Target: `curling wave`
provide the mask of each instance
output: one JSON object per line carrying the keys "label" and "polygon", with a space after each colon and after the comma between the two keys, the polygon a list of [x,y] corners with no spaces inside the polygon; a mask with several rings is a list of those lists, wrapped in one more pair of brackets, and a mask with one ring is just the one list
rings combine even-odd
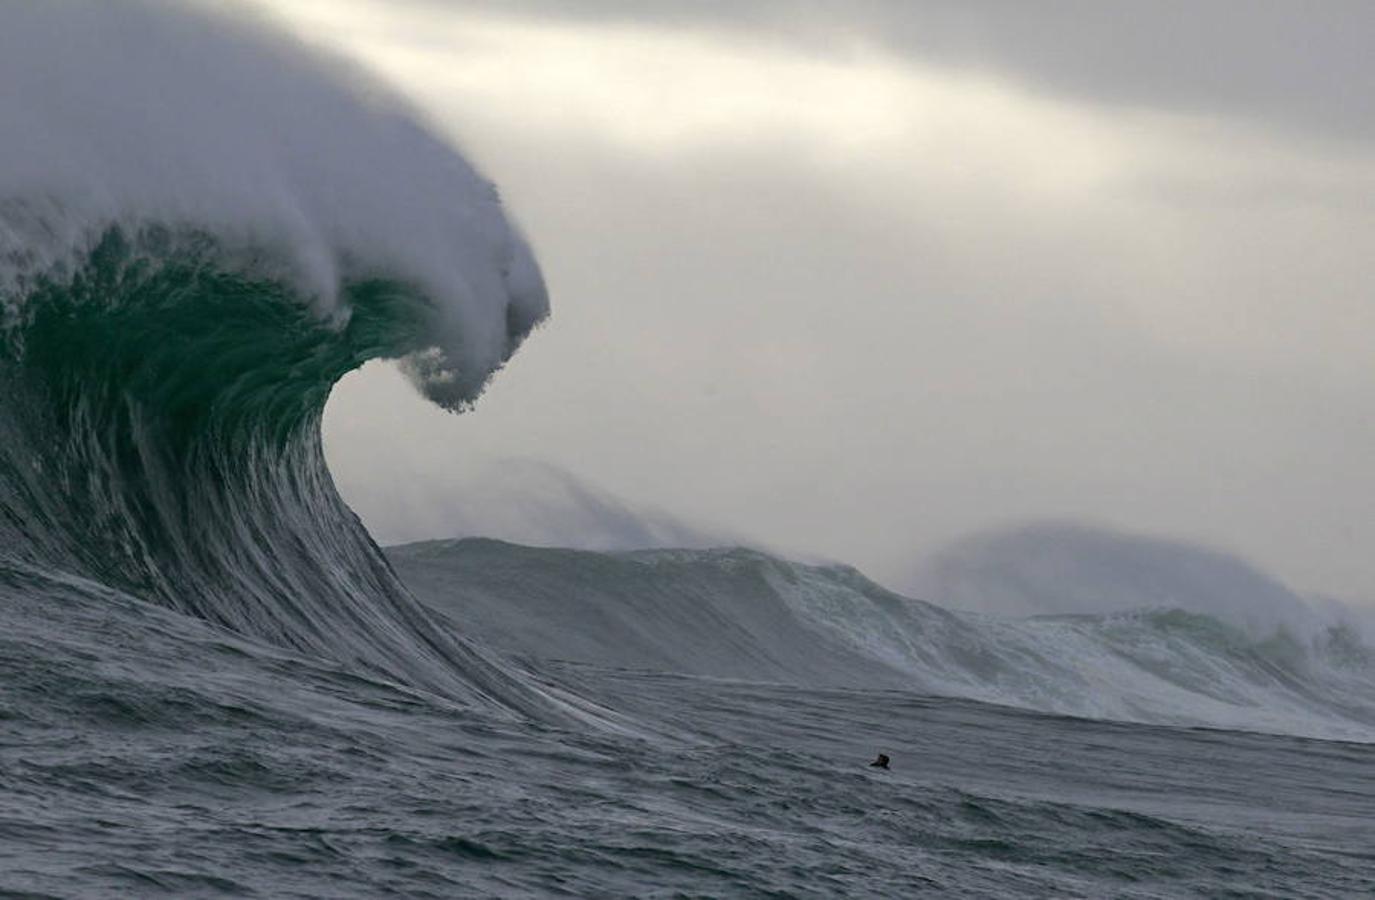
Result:
{"label": "curling wave", "polygon": [[159,2],[101,3],[5,5],[0,32],[0,118],[7,122],[0,167],[0,570],[31,586],[16,573],[49,573],[128,593],[276,645],[338,661],[451,696],[539,715],[565,709],[529,678],[452,634],[411,598],[333,486],[322,455],[320,419],[333,383],[369,358],[400,358],[422,392],[450,409],[467,405],[548,309],[544,287],[528,247],[506,219],[492,187],[382,89],[249,20]]}

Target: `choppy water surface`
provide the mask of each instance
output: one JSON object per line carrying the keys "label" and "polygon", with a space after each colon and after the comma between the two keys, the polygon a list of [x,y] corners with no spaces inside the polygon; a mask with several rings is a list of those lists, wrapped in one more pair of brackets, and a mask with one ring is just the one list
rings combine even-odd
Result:
{"label": "choppy water surface", "polygon": [[[238,640],[181,616],[121,597],[11,575],[0,599],[0,888],[14,895],[58,896],[743,896],[1357,896],[1375,889],[1375,763],[1366,744],[1073,719],[899,692],[810,689],[575,665],[547,665],[546,674],[594,696],[643,726],[639,735],[561,729],[459,707],[435,697]],[[886,773],[864,765],[880,749],[894,757]]]}

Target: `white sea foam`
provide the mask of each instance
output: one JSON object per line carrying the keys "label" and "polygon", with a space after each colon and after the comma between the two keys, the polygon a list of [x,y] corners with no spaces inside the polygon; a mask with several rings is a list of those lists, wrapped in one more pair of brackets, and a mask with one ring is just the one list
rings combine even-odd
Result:
{"label": "white sea foam", "polygon": [[431,398],[447,407],[467,403],[548,310],[542,278],[526,244],[507,221],[494,188],[399,99],[359,72],[278,33],[239,5],[135,0],[25,3],[6,0],[0,7],[0,256],[11,313],[16,305],[15,273],[53,266],[114,223],[161,223],[207,230],[223,241],[272,252],[328,320],[349,315],[339,290],[345,278],[381,274],[413,283],[435,304],[427,338],[434,346],[406,368]]}

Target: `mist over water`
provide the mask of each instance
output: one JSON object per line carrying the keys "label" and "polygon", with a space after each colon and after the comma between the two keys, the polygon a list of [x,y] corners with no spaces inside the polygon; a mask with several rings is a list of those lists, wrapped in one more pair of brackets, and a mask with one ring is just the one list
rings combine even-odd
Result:
{"label": "mist over water", "polygon": [[[523,544],[572,547],[588,550],[618,550],[660,547],[710,547],[754,544],[724,528],[695,523],[659,510],[637,506],[560,467],[530,459],[471,460],[459,457],[438,477],[411,484],[408,489],[385,483],[369,483],[353,479],[339,486],[342,493],[381,544],[397,544],[434,537],[490,537]],[[348,426],[332,419],[328,408],[323,425],[327,459],[358,452],[342,444],[348,440]]]}
{"label": "mist over water", "polygon": [[1014,526],[970,536],[936,552],[919,566],[909,580],[910,588],[924,596],[939,597],[946,605],[993,614],[1020,616],[1047,614],[1123,612],[1136,609],[1173,608],[1210,615],[1260,635],[1283,627],[1305,635],[1326,618],[1294,591],[1240,558],[1224,552],[1179,541],[1133,535],[1110,529],[1066,522],[1044,522]]}

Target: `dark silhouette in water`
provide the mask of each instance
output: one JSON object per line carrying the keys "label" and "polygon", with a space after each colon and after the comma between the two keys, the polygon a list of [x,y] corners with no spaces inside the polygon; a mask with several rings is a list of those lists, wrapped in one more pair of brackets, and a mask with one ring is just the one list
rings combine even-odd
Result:
{"label": "dark silhouette in water", "polygon": [[885,769],[885,770],[889,768],[889,756],[880,752],[876,759],[868,765],[871,767],[876,767]]}

